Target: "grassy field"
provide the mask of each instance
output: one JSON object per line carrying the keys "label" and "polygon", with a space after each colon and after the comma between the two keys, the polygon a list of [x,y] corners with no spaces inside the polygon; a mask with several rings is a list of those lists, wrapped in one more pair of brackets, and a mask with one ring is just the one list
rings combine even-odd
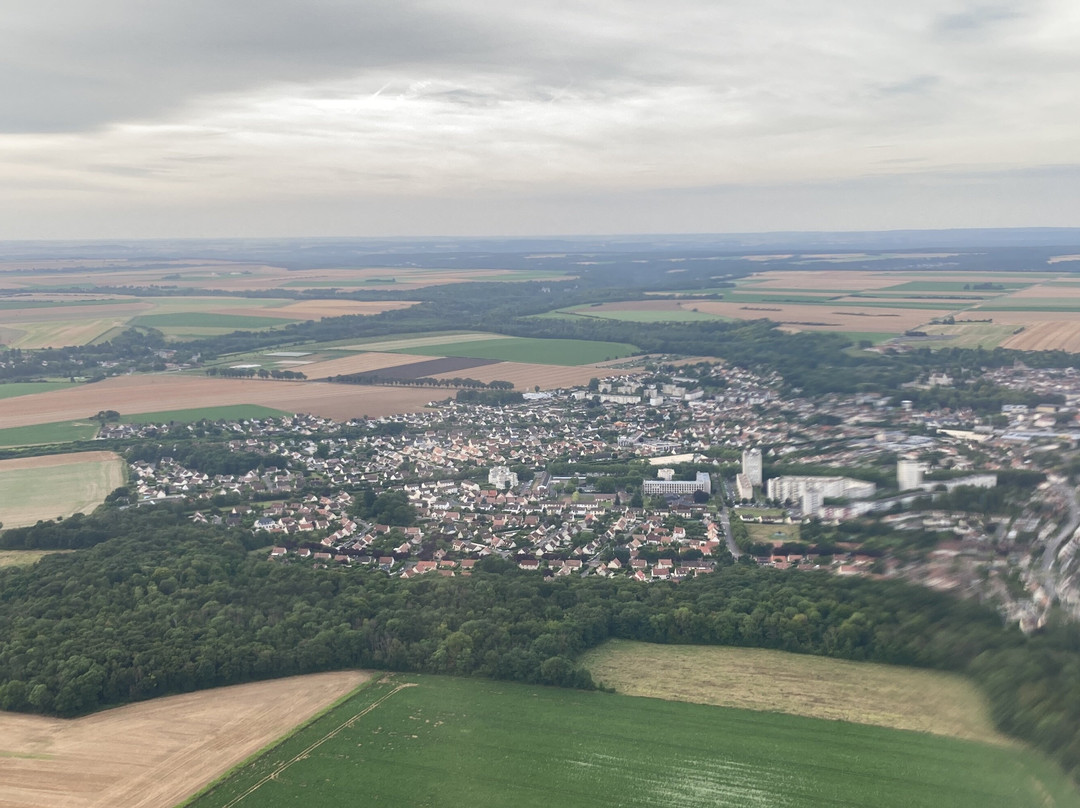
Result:
{"label": "grassy field", "polygon": [[751,507],[745,508],[740,507],[735,509],[735,513],[739,514],[742,518],[749,518],[764,517],[768,518],[783,517],[785,514],[785,510],[778,508],[755,508]]}
{"label": "grassy field", "polygon": [[77,420],[0,429],[0,448],[41,445],[91,439],[96,436],[99,426],[96,422]]}
{"label": "grassy field", "polygon": [[884,808],[1015,808],[1080,805],[1080,799],[1060,773],[1041,758],[1023,750],[857,724],[601,693],[589,693],[475,679],[392,676],[366,688],[188,805],[194,808],[267,808],[303,804],[331,808],[361,805],[540,808],[598,806],[694,808],[700,806],[823,808],[845,805]]}
{"label": "grassy field", "polygon": [[200,328],[219,328],[233,330],[252,330],[284,325],[298,321],[284,318],[212,313],[208,312],[180,312],[176,313],[153,314],[136,317],[129,321],[131,325],[162,329],[195,327]]}
{"label": "grassy field", "polygon": [[33,564],[45,556],[50,554],[72,552],[68,550],[0,550],[0,568],[15,566],[28,566]]}
{"label": "grassy field", "polygon": [[758,524],[751,522],[747,522],[746,527],[751,540],[755,542],[764,543],[779,541],[797,541],[799,537],[799,524]]}
{"label": "grassy field", "polygon": [[137,424],[177,422],[182,423],[191,423],[201,420],[231,420],[260,419],[278,417],[289,414],[284,411],[263,406],[240,404],[189,409],[122,415],[121,422]]}
{"label": "grassy field", "polygon": [[8,528],[35,524],[38,520],[69,516],[75,513],[88,513],[104,501],[105,496],[125,482],[126,465],[120,457],[112,453],[100,452],[88,452],[75,454],[47,456],[0,461],[0,521]]}
{"label": "grassy field", "polygon": [[62,389],[73,386],[71,383],[61,382],[16,382],[12,383],[0,384],[0,399],[9,398]]}
{"label": "grassy field", "polygon": [[631,344],[580,340],[521,338],[502,337],[494,339],[392,349],[383,348],[379,349],[391,352],[433,356],[457,356],[515,362],[572,366],[583,365],[633,355],[640,350]]}
{"label": "grassy field", "polygon": [[932,733],[937,735],[1009,745],[1015,745],[994,729],[985,700],[970,681],[956,674],[904,667],[842,660],[763,649],[688,645],[662,645],[614,639],[587,653],[581,660],[597,680],[626,695],[656,697],[671,700],[766,711]]}
{"label": "grassy field", "polygon": [[558,310],[539,316],[564,318],[587,317],[616,320],[628,322],[650,323],[665,322],[682,322],[725,319],[717,316],[686,309],[656,310],[633,309],[619,310],[611,308],[601,310],[587,305]]}

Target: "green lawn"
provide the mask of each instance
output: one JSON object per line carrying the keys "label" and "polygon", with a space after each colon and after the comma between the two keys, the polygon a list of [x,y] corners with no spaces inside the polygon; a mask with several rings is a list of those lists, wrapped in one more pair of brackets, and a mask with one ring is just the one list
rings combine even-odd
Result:
{"label": "green lawn", "polygon": [[130,415],[121,415],[121,422],[136,424],[177,422],[190,423],[202,420],[230,420],[261,419],[278,417],[289,414],[283,411],[259,405],[251,405],[241,404],[156,412]]}
{"label": "green lawn", "polygon": [[582,365],[633,355],[640,352],[636,346],[623,343],[562,339],[549,339],[504,337],[495,339],[400,348],[386,348],[380,349],[390,352],[430,356],[454,356],[517,362],[571,366]]}
{"label": "green lawn", "polygon": [[1051,763],[1025,750],[842,722],[594,692],[590,693],[484,680],[402,675],[369,685],[192,803],[192,808],[275,808],[305,804],[327,808],[377,805],[488,808],[668,807],[672,808],[770,806],[797,808],[868,806],[880,808],[1035,808],[1051,804],[1063,808],[1080,805],[1077,793]]}
{"label": "green lawn", "polygon": [[0,447],[4,448],[59,443],[92,439],[97,433],[99,425],[95,422],[83,421],[63,422],[0,429]]}
{"label": "green lawn", "polygon": [[63,389],[64,388],[74,386],[72,383],[64,382],[14,382],[10,383],[0,384],[0,399],[10,398]]}

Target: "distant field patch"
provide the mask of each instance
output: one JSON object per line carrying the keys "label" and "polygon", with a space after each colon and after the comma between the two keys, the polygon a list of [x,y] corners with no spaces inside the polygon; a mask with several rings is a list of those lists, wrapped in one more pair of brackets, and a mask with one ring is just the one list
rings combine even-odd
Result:
{"label": "distant field patch", "polygon": [[489,365],[497,364],[497,360],[462,357],[442,357],[436,359],[399,365],[376,371],[379,376],[390,379],[399,379],[404,380],[431,377],[439,375],[459,374],[460,372]]}
{"label": "distant field patch", "polygon": [[1059,350],[1080,353],[1080,320],[1060,320],[1034,323],[1027,326],[1019,333],[1010,336],[1001,343],[1001,347],[1020,350]]}
{"label": "distant field patch", "polygon": [[35,524],[38,520],[65,517],[78,512],[89,513],[104,501],[105,496],[125,482],[126,465],[122,458],[112,452],[87,452],[80,453],[0,460],[0,523],[9,528]]}
{"label": "distant field patch", "polygon": [[843,722],[602,693],[573,691],[471,678],[392,676],[366,687],[192,803],[190,808],[265,808],[300,804],[331,808],[378,805],[489,808],[596,808],[703,808],[872,806],[881,808],[1034,808],[1052,803],[1059,808],[1080,804],[1074,789],[1049,762],[1025,750]]}
{"label": "distant field patch", "polygon": [[876,332],[881,333],[902,333],[929,321],[933,317],[929,312],[913,309],[867,306],[863,307],[772,303],[768,302],[752,303],[701,301],[694,304],[700,311],[745,320],[768,319],[795,330]]}
{"label": "distant field patch", "polygon": [[991,294],[1003,294],[1025,288],[1032,285],[1035,281],[1027,282],[1006,281],[998,282],[989,272],[984,281],[911,281],[887,287],[880,291],[889,292],[969,292]]}
{"label": "distant field patch", "polygon": [[703,320],[718,320],[717,316],[695,311],[692,304],[682,307],[678,301],[666,300],[647,300],[645,301],[629,301],[618,303],[607,303],[599,305],[583,305],[557,310],[554,314],[582,317],[590,317],[640,323],[671,322],[683,322]]}
{"label": "distant field patch", "polygon": [[485,332],[446,332],[442,333],[415,336],[407,335],[385,338],[380,340],[348,345],[328,346],[338,350],[372,351],[376,352],[397,351],[413,348],[436,346],[447,344],[491,340],[496,336]]}
{"label": "distant field patch", "polygon": [[[487,383],[497,380],[510,382],[519,390],[529,392],[538,387],[542,390],[546,390],[584,386],[594,377],[609,375],[610,371],[592,366],[566,366],[509,362],[500,362],[470,369],[468,377]],[[460,373],[443,373],[435,378],[450,378],[461,375]]]}
{"label": "distant field patch", "polygon": [[957,324],[938,324],[921,326],[919,330],[931,335],[941,336],[945,338],[939,345],[943,347],[976,348],[992,349],[999,346],[1016,331],[1017,326],[1011,325],[998,325],[991,323],[959,323]]}
{"label": "distant field patch", "polygon": [[85,420],[74,420],[10,427],[0,429],[0,447],[4,448],[53,444],[92,439],[97,435],[99,424]]}
{"label": "distant field patch", "polygon": [[320,379],[332,376],[376,372],[381,372],[388,368],[409,364],[412,360],[406,355],[398,353],[376,352],[366,352],[315,362],[296,367],[310,379]]}
{"label": "distant field patch", "polygon": [[296,321],[279,318],[203,312],[183,312],[179,313],[153,314],[136,317],[131,320],[132,325],[156,328],[187,327],[210,328],[228,328],[234,330],[249,330],[273,327]]}
{"label": "distant field patch", "polygon": [[956,674],[897,666],[841,660],[763,649],[685,645],[660,645],[614,639],[587,653],[581,660],[597,681],[602,681],[624,694],[783,713],[911,730],[1005,745],[1014,744],[994,728],[987,704],[972,682]]}
{"label": "distant field patch", "polygon": [[62,389],[73,386],[73,383],[63,382],[16,382],[10,383],[0,384],[0,399],[16,397]]}
{"label": "distant field patch", "polygon": [[437,346],[400,349],[396,352],[426,355],[463,356],[504,361],[558,365],[582,365],[632,355],[640,350],[631,344],[580,340],[521,338],[504,337],[493,339],[441,344]]}
{"label": "distant field patch", "polygon": [[129,415],[121,415],[120,421],[124,423],[143,424],[168,423],[172,422],[183,423],[191,423],[202,420],[213,421],[223,420],[232,421],[256,419],[276,418],[291,414],[281,410],[258,405],[240,404],[154,412]]}
{"label": "distant field patch", "polygon": [[0,712],[0,805],[29,808],[172,808],[284,733],[289,732],[364,682],[371,675],[357,670],[280,679],[154,699],[69,720]]}
{"label": "distant field patch", "polygon": [[[65,550],[0,550],[0,568],[18,566],[28,566],[33,564],[49,554],[72,552]],[[2,718],[0,718],[0,725],[2,725]]]}

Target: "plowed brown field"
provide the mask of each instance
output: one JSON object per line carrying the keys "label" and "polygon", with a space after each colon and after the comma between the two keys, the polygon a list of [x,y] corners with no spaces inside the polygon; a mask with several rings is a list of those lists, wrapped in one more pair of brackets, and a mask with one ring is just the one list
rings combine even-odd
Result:
{"label": "plowed brown field", "polygon": [[118,377],[97,383],[31,395],[0,400],[0,428],[76,420],[89,417],[103,410],[114,410],[124,415],[171,410],[192,409],[223,405],[254,404],[295,412],[304,412],[336,419],[345,419],[367,415],[373,417],[421,410],[433,397],[443,396],[425,388],[356,386],[325,383],[227,379],[172,375]]}
{"label": "plowed brown field", "polygon": [[371,678],[370,672],[348,671],[274,680],[164,698],[113,709],[72,721],[0,712],[0,808],[171,808],[268,744]]}

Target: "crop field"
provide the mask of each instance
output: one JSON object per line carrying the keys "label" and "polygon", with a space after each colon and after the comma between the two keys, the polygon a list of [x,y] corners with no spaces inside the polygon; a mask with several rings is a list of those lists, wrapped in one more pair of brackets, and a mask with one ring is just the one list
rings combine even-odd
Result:
{"label": "crop field", "polygon": [[[175,411],[234,405],[258,405],[288,412],[310,413],[330,418],[346,419],[366,415],[373,417],[422,410],[434,395],[430,388],[376,387],[324,383],[212,378],[193,375],[133,375],[111,378],[97,383],[12,399],[0,399],[0,427],[17,427],[75,421],[88,418],[103,410],[114,410],[125,416],[161,412],[163,403],[171,406]],[[8,430],[0,429],[0,438]]]}
{"label": "crop field", "polygon": [[137,424],[178,422],[179,423],[191,423],[202,420],[216,421],[221,420],[230,420],[261,419],[278,417],[289,414],[284,411],[258,405],[241,404],[241,405],[216,406],[179,410],[160,411],[120,417],[121,422]]}
{"label": "crop field", "polygon": [[572,366],[589,364],[632,355],[640,351],[636,346],[624,343],[566,339],[548,339],[503,337],[491,339],[446,343],[435,346],[420,346],[393,350],[397,352],[425,355],[460,356],[514,362]]}
{"label": "crop field", "polygon": [[[986,323],[959,323],[950,325],[944,324],[923,325],[918,329],[932,336],[942,337],[941,345],[951,347],[992,349],[1001,345],[1010,338],[1019,327],[1014,325]],[[902,340],[911,343],[913,340]],[[924,341],[916,343],[922,345]]]}
{"label": "crop field", "polygon": [[652,323],[657,322],[680,322],[702,320],[715,320],[720,318],[716,316],[694,310],[693,304],[683,307],[678,300],[646,300],[644,301],[629,301],[580,306],[557,310],[544,316],[577,317],[592,317],[632,322]]}
{"label": "crop field", "polygon": [[843,804],[887,808],[1024,808],[1048,805],[1077,806],[1080,800],[1061,774],[1042,758],[1023,750],[874,726],[603,693],[574,691],[465,678],[393,676],[362,690],[189,805],[193,808],[264,808],[301,804],[331,808],[362,805],[535,808],[593,806],[669,808],[772,806],[779,808],[834,808]]}
{"label": "crop field", "polygon": [[[50,554],[74,552],[70,550],[0,550],[0,567],[28,566],[34,564],[42,558]],[[2,713],[0,713],[0,726],[2,726]]]}
{"label": "crop field", "polygon": [[22,426],[2,427],[9,419],[0,417],[0,448],[43,445],[93,439],[97,434],[100,426],[97,422],[81,419],[48,423],[34,423]]}
{"label": "crop field", "polygon": [[75,513],[89,513],[104,501],[105,496],[125,482],[126,466],[122,458],[112,452],[87,452],[80,453],[22,458],[0,461],[0,521],[6,528],[33,525],[38,521],[70,516]]}
{"label": "crop field", "polygon": [[370,673],[352,671],[288,678],[173,696],[104,711],[72,721],[0,712],[0,806],[16,808],[172,808],[277,738],[305,722],[367,680]]}
{"label": "crop field", "polygon": [[[287,365],[277,362],[275,364],[300,370],[310,379],[320,379],[338,375],[375,372],[394,367],[408,364],[415,361],[412,357],[400,353],[374,352],[345,355],[335,352],[336,358],[323,359],[319,361],[299,363],[291,362]],[[328,355],[325,353],[314,356]]]}
{"label": "crop field", "polygon": [[0,399],[9,398],[62,389],[73,385],[66,382],[15,382],[11,383],[0,384]]}
{"label": "crop field", "polygon": [[405,380],[440,376],[444,377],[459,375],[464,371],[480,367],[497,364],[497,360],[462,357],[442,357],[433,359],[400,365],[382,370],[379,374],[387,378]]}
{"label": "crop field", "polygon": [[411,334],[393,336],[375,341],[364,342],[356,344],[331,346],[338,350],[373,351],[377,352],[398,351],[414,348],[429,347],[468,342],[483,341],[498,339],[498,335],[485,332],[442,332],[415,336]]}
{"label": "crop field", "polygon": [[1062,350],[1080,353],[1080,319],[1072,320],[1055,320],[1036,323],[1027,326],[1020,333],[1010,336],[1001,343],[1002,347],[1023,350]]}
{"label": "crop field", "polygon": [[742,320],[769,319],[797,330],[834,331],[871,331],[885,333],[899,333],[916,328],[938,314],[919,309],[909,309],[897,307],[859,306],[837,306],[824,302],[820,305],[771,303],[767,302],[753,303],[706,301],[697,301],[693,304],[699,311]]}
{"label": "crop field", "polygon": [[409,307],[415,303],[408,301],[363,302],[331,299],[295,301],[287,298],[204,297],[188,296],[148,297],[56,294],[11,298],[0,301],[0,341],[13,347],[26,348],[55,347],[88,343],[108,337],[112,331],[131,325],[159,328],[170,338],[221,334],[236,330],[255,330],[281,326],[291,322],[350,314],[372,314]]}
{"label": "crop field", "polygon": [[1003,745],[1016,745],[994,729],[985,699],[969,680],[953,673],[837,659],[762,649],[687,645],[662,645],[613,639],[586,654],[581,661],[596,679],[624,694],[781,713],[924,732]]}

